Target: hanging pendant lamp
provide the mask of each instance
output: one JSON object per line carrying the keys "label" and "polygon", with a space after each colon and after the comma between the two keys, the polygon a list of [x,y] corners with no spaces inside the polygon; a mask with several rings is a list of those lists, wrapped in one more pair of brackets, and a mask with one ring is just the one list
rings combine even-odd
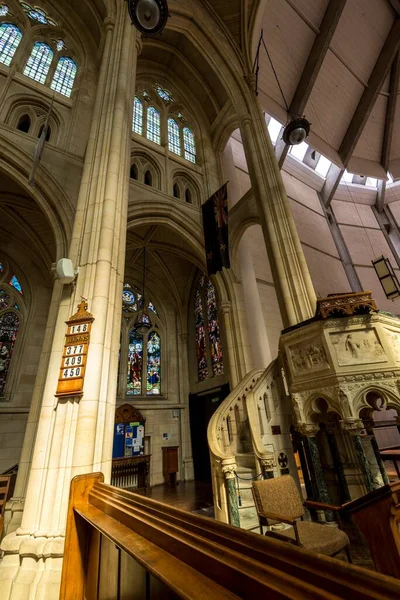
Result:
{"label": "hanging pendant lamp", "polygon": [[152,326],[152,323],[148,312],[147,312],[145,296],[145,286],[146,264],[146,249],[147,248],[143,247],[143,277],[142,281],[143,283],[142,287],[143,291],[142,302],[142,307],[138,312],[134,324],[134,328],[136,332],[143,336],[146,335],[149,330]]}

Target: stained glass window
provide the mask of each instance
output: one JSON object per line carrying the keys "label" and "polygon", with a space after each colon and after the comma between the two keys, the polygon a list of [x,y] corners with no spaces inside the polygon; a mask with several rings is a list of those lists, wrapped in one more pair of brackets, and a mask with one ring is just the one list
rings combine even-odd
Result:
{"label": "stained glass window", "polygon": [[22,295],[23,295],[23,292],[22,287],[15,274],[14,274],[11,279],[9,283],[11,285]]}
{"label": "stained glass window", "polygon": [[218,376],[224,374],[223,360],[223,356],[221,344],[220,331],[217,313],[217,307],[215,290],[210,280],[202,274],[198,279],[194,299],[196,353],[198,368],[198,378],[200,382],[210,377]]}
{"label": "stained glass window", "polygon": [[214,287],[209,279],[206,286],[207,319],[208,321],[208,330],[210,343],[212,371],[214,376],[220,375],[224,373],[223,364],[223,358],[221,345],[220,334],[217,312],[217,307]]}
{"label": "stained glass window", "polygon": [[158,314],[157,311],[156,307],[154,306],[152,302],[149,302],[148,304],[148,308],[153,311],[156,315]]}
{"label": "stained glass window", "polygon": [[19,310],[19,306],[16,302],[13,306],[14,309]]}
{"label": "stained glass window", "polygon": [[142,135],[143,129],[143,105],[139,98],[135,96],[134,100],[133,111],[133,118],[132,129],[136,134]]}
{"label": "stained glass window", "polygon": [[54,40],[56,44],[57,51],[59,52],[64,49],[65,45],[65,42],[61,39],[57,39],[59,40]]}
{"label": "stained glass window", "polygon": [[204,319],[202,297],[201,290],[197,287],[195,295],[194,307],[195,313],[195,323],[196,333],[195,337],[196,341],[196,351],[198,370],[198,378],[200,382],[208,378],[208,373],[206,347],[205,328]]}
{"label": "stained glass window", "polygon": [[5,290],[1,289],[0,292],[0,309],[4,309],[8,307],[9,305],[10,300],[10,296]]}
{"label": "stained glass window", "polygon": [[0,264],[0,272],[4,271],[3,270],[3,266],[1,262]]}
{"label": "stained glass window", "polygon": [[31,19],[45,25],[50,25],[57,26],[56,22],[50,18],[48,16],[45,11],[38,7],[34,7],[29,4],[24,2],[20,2],[23,9]]}
{"label": "stained glass window", "polygon": [[161,387],[161,349],[160,336],[153,330],[149,335],[147,345],[147,377],[146,390],[147,394],[159,395]]}
{"label": "stained glass window", "polygon": [[52,82],[50,87],[54,90],[67,97],[70,97],[72,92],[73,86],[77,71],[77,65],[71,58],[67,57],[61,57],[58,62],[57,65]]}
{"label": "stained glass window", "polygon": [[168,146],[170,151],[175,153],[175,154],[181,155],[180,132],[179,127],[175,120],[169,117],[168,122]]}
{"label": "stained glass window", "polygon": [[7,15],[9,11],[9,7],[6,5],[0,5],[0,18],[1,16],[5,16]]}
{"label": "stained glass window", "polygon": [[151,141],[156,142],[154,143],[160,144],[161,140],[160,129],[160,116],[158,111],[151,105],[147,110],[147,138]]}
{"label": "stained glass window", "polygon": [[128,358],[127,389],[127,395],[138,395],[142,393],[142,376],[143,354],[143,337],[132,329],[129,335]]}
{"label": "stained glass window", "polygon": [[22,34],[20,30],[14,25],[9,23],[3,23],[0,27],[0,62],[8,66],[9,66],[15,53],[18,46],[22,38]]}
{"label": "stained glass window", "polygon": [[185,126],[183,130],[184,150],[184,158],[196,164],[196,152],[194,135],[191,129]]}
{"label": "stained glass window", "polygon": [[159,85],[158,84],[154,86],[154,88],[159,96],[167,103],[174,102],[174,99],[171,93],[167,90],[163,88]]}
{"label": "stained glass window", "polygon": [[12,312],[7,312],[0,316],[0,396],[4,395],[4,390],[14,347],[19,327],[19,320],[17,315]]}
{"label": "stained glass window", "polygon": [[33,47],[31,54],[24,70],[24,74],[38,82],[44,84],[53,58],[53,52],[49,46],[41,42],[36,42]]}

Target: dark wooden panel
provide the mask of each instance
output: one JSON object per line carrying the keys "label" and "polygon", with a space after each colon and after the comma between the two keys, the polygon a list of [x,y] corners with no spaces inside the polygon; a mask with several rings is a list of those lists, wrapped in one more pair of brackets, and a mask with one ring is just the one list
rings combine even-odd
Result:
{"label": "dark wooden panel", "polygon": [[148,600],[179,600],[179,596],[175,594],[162,582],[150,574],[148,578],[149,593]]}
{"label": "dark wooden panel", "polygon": [[120,574],[120,595],[119,600],[147,600],[146,591],[146,569],[130,556],[126,553],[122,551],[121,553]]}
{"label": "dark wooden panel", "polygon": [[101,536],[100,564],[99,587],[98,600],[118,600],[119,581],[119,559],[120,551],[115,544],[104,536]]}
{"label": "dark wooden panel", "polygon": [[88,549],[87,566],[86,579],[85,600],[97,600],[98,596],[99,575],[100,561],[100,553],[101,535],[99,531],[93,528],[92,528],[88,537]]}

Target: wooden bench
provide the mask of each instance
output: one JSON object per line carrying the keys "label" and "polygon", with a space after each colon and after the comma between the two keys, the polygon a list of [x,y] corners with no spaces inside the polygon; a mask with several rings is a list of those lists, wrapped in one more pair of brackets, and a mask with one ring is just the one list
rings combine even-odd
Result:
{"label": "wooden bench", "polygon": [[102,473],[76,476],[71,483],[60,600],[94,600],[106,598],[118,600],[170,600],[180,598],[200,600],[264,599],[330,599],[363,600],[400,598],[400,581],[344,562],[308,552],[303,549],[249,532],[163,504],[149,498],[104,484]]}

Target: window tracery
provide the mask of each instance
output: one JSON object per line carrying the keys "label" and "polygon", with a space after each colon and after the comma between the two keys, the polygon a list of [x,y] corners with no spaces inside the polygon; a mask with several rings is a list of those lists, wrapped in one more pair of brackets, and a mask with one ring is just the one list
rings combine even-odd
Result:
{"label": "window tracery", "polygon": [[54,90],[67,97],[70,97],[72,92],[73,86],[77,71],[77,66],[75,62],[71,58],[67,57],[61,57],[58,62],[57,65],[52,82],[50,87]]}
{"label": "window tracery", "polygon": [[133,114],[133,118],[132,129],[136,134],[142,135],[143,129],[143,105],[140,99],[135,95],[134,101]]}
{"label": "window tracery", "polygon": [[5,16],[9,13],[9,8],[8,6],[4,4],[0,4],[0,17]]}
{"label": "window tracery", "polygon": [[183,130],[184,152],[184,157],[191,162],[196,163],[196,151],[194,135],[192,131],[189,127],[184,127]]}
{"label": "window tracery", "polygon": [[180,155],[181,153],[180,134],[179,127],[175,120],[169,117],[168,122],[168,146],[170,151],[176,154]]}
{"label": "window tracery", "polygon": [[[126,395],[161,395],[161,337],[156,328],[158,327],[157,322],[145,336],[137,332],[134,327],[131,327],[128,334],[128,346],[126,380]],[[134,322],[137,313],[143,306],[143,296],[137,288],[126,282],[123,289],[123,314],[131,313],[132,317],[130,323]],[[157,309],[152,302],[147,302],[147,308],[155,314],[153,315],[158,315]]]}
{"label": "window tracery", "polygon": [[9,284],[13,287],[22,295],[23,295],[23,292],[22,287],[18,279],[14,273],[9,282]]}
{"label": "window tracery", "polygon": [[0,27],[0,62],[8,66],[10,65],[13,58],[22,38],[22,34],[20,30],[14,25],[10,23],[3,23]]}
{"label": "window tracery", "polygon": [[203,381],[209,378],[218,376],[224,374],[223,355],[221,343],[220,329],[218,320],[216,296],[214,287],[210,280],[203,274],[199,274],[196,284],[194,298],[195,336],[198,380]]}
{"label": "window tracery", "polygon": [[44,25],[48,25],[57,26],[57,23],[52,19],[47,14],[43,9],[36,6],[33,6],[25,2],[20,1],[21,6],[30,19]]}
{"label": "window tracery", "polygon": [[20,318],[17,313],[21,309],[15,299],[17,292],[22,295],[22,288],[15,274],[9,280],[9,275],[7,276],[9,269],[6,264],[0,262],[0,275],[4,282],[0,284],[0,397],[3,397],[10,369],[11,362],[18,333],[20,326]]}
{"label": "window tracery", "polygon": [[162,87],[158,84],[155,84],[154,87],[155,90],[159,96],[161,98],[167,103],[175,102],[175,101],[171,93],[166,89]]}
{"label": "window tracery", "polygon": [[38,82],[44,84],[52,62],[53,56],[53,52],[49,45],[42,42],[36,42],[33,47],[31,54],[24,70],[24,75],[25,75]]}
{"label": "window tracery", "polygon": [[147,109],[147,137],[149,140],[159,144],[161,143],[160,115],[156,108],[150,105]]}

